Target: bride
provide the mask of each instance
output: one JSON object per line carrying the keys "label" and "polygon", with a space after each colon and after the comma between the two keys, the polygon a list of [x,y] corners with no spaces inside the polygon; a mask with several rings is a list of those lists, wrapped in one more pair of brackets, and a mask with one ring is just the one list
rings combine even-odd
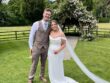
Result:
{"label": "bride", "polygon": [[71,78],[64,76],[64,69],[63,64],[64,52],[63,48],[64,49],[66,45],[66,39],[63,33],[58,26],[57,22],[54,20],[52,20],[51,23],[51,27],[52,31],[50,32],[49,39],[50,43],[49,41],[48,57],[48,63],[49,77],[51,83],[79,83]]}
{"label": "bride", "polygon": [[51,83],[79,83],[71,78],[64,76],[64,69],[63,64],[64,52],[64,48],[68,48],[67,49],[69,52],[72,58],[83,72],[85,74],[95,83],[110,83],[110,82],[107,81],[101,78],[90,71],[86,67],[80,60],[72,49],[64,34],[61,29],[58,25],[56,21],[54,20],[52,20],[51,23],[51,27],[52,31],[50,33],[49,38],[50,40],[48,52],[48,62],[49,78]]}

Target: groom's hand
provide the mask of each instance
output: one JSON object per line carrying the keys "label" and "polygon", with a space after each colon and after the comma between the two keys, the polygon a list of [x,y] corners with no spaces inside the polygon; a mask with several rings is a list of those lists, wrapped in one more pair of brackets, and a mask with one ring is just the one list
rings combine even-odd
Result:
{"label": "groom's hand", "polygon": [[32,56],[32,49],[30,49],[30,53]]}
{"label": "groom's hand", "polygon": [[32,49],[29,50],[30,54],[29,59],[32,59]]}

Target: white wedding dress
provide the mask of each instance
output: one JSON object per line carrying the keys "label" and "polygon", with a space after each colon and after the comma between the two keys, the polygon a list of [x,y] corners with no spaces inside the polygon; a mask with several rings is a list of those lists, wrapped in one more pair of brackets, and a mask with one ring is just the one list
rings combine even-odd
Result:
{"label": "white wedding dress", "polygon": [[64,71],[63,62],[64,54],[63,50],[59,53],[58,54],[54,54],[54,50],[56,50],[60,47],[61,43],[61,39],[63,38],[64,39],[63,37],[58,37],[54,38],[50,36],[49,35],[49,40],[50,42],[48,52],[48,66],[49,78],[51,83],[79,83],[71,78],[64,76]]}

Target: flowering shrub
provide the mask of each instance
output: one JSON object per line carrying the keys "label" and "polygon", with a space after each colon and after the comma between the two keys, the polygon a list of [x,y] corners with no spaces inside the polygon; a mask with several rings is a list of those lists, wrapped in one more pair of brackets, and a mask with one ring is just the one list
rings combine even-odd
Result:
{"label": "flowering shrub", "polygon": [[[78,20],[78,21],[80,28],[79,28],[82,35],[86,35],[85,36],[84,38],[88,38],[87,34],[91,34],[90,38],[91,37],[92,39],[92,34],[93,36],[92,32],[95,27],[97,22],[96,18],[92,15],[92,13],[86,10],[86,7],[84,7],[81,1],[77,0],[69,0],[65,1],[65,3],[61,3],[59,7],[60,8],[55,9],[55,17],[59,22],[60,20],[60,23],[66,22],[65,21],[67,18],[72,19],[73,18],[77,20]],[[88,26],[88,30],[87,33],[83,33],[85,32],[84,26]]]}

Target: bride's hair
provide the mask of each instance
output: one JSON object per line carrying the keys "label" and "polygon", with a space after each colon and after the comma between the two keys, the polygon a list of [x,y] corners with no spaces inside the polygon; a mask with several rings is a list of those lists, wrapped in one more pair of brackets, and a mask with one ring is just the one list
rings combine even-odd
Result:
{"label": "bride's hair", "polygon": [[[52,24],[53,21],[57,26],[58,31],[59,30],[58,23],[56,20],[51,20],[50,24],[51,23]],[[52,25],[50,25],[50,26],[51,26]]]}
{"label": "bride's hair", "polygon": [[51,23],[54,22],[58,25],[58,22],[55,20],[51,20]]}

